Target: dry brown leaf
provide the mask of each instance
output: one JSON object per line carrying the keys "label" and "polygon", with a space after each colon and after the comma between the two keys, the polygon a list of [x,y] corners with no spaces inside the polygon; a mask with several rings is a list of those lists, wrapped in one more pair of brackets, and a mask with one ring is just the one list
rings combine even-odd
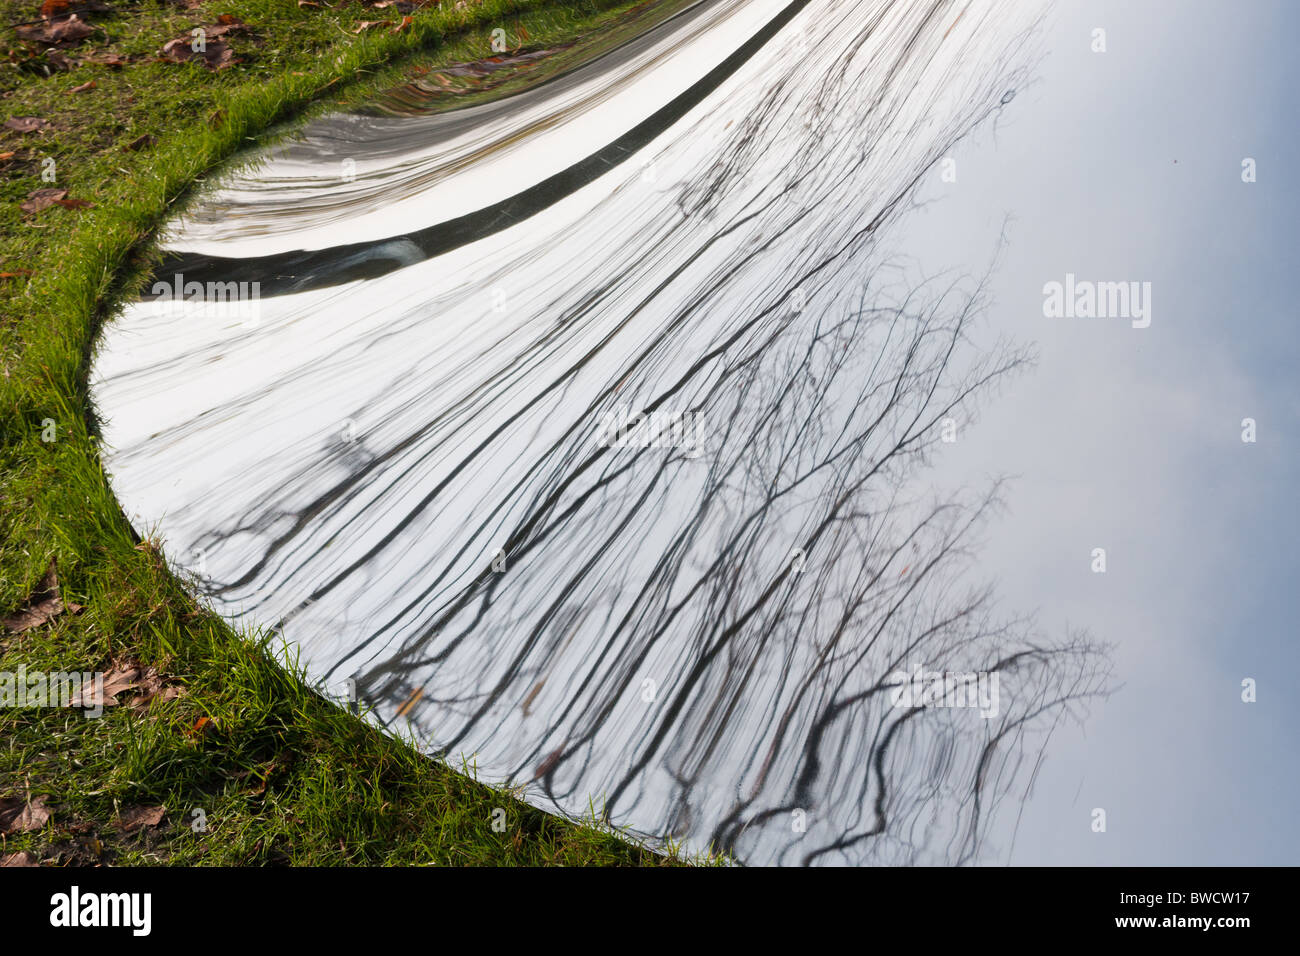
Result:
{"label": "dry brown leaf", "polygon": [[161,49],[160,53],[163,58],[171,62],[186,62],[200,55],[193,51],[189,37],[179,37],[166,42]]}
{"label": "dry brown leaf", "polygon": [[[22,211],[27,214],[34,214],[55,204],[56,201],[67,197],[67,189],[47,188],[35,190],[29,193],[27,199],[19,204]],[[12,618],[5,618],[6,627],[12,630],[26,630],[43,623],[62,609],[60,601],[57,607],[46,614],[18,628],[12,623],[21,620],[22,612]],[[39,606],[30,608],[28,613],[39,614],[42,607],[53,607],[52,602],[46,601]]]}
{"label": "dry brown leaf", "polygon": [[3,152],[0,152],[0,161],[6,161],[14,157],[16,151],[7,151]]}
{"label": "dry brown leaf", "polygon": [[186,690],[183,686],[171,685],[148,691],[133,698],[130,702],[132,709],[141,713],[155,702],[164,702],[176,699],[183,695]]}
{"label": "dry brown leaf", "polygon": [[215,72],[235,64],[238,60],[232,48],[225,41],[214,39],[206,41],[202,52],[196,52],[192,49],[190,37],[180,37],[169,41],[162,47],[161,54],[165,62],[182,63],[199,60],[210,70]]}
{"label": "dry brown leaf", "polygon": [[52,20],[36,24],[15,26],[15,31],[22,39],[48,46],[68,48],[79,44],[94,33],[94,28],[74,14],[65,18]]}
{"label": "dry brown leaf", "polygon": [[143,672],[139,666],[126,663],[114,664],[104,676],[104,692],[106,696],[113,696],[126,690],[137,687]]}
{"label": "dry brown leaf", "polygon": [[233,15],[225,14],[219,16],[217,24],[204,26],[203,29],[208,39],[234,34],[250,34],[254,31],[252,27]]}
{"label": "dry brown leaf", "polygon": [[106,66],[114,69],[121,68],[129,62],[129,58],[110,52],[102,54],[87,56],[85,59],[90,62]]}
{"label": "dry brown leaf", "polygon": [[413,17],[408,15],[403,17],[399,24],[395,26],[391,32],[396,33],[405,29],[413,23]]}
{"label": "dry brown leaf", "polygon": [[84,92],[96,88],[97,84],[95,80],[90,80],[69,90],[70,93],[77,93]]}
{"label": "dry brown leaf", "polygon": [[88,208],[94,205],[91,201],[73,198],[66,198],[64,199],[55,199],[54,202],[61,207],[71,209]]}
{"label": "dry brown leaf", "polygon": [[36,117],[14,117],[5,121],[4,126],[8,128],[22,133],[26,133],[38,131],[49,125],[49,121]]}
{"label": "dry brown leaf", "polygon": [[116,822],[117,829],[123,833],[130,833],[143,828],[149,828],[158,826],[164,818],[164,807],[156,807],[134,806],[125,809],[120,812]]}
{"label": "dry brown leaf", "polygon": [[125,148],[131,151],[137,151],[157,144],[157,138],[152,134],[146,133],[126,145]]}
{"label": "dry brown leaf", "polygon": [[131,685],[136,689],[136,694],[129,702],[129,707],[138,712],[142,712],[155,702],[163,702],[181,697],[185,690],[183,686],[165,684],[167,678],[152,667],[137,670],[137,682]]}
{"label": "dry brown leaf", "polygon": [[72,707],[108,707],[122,705],[116,698],[127,691],[136,691],[127,704],[136,712],[142,712],[155,702],[163,702],[176,699],[185,693],[186,687],[179,685],[167,685],[167,678],[152,667],[144,667],[135,662],[127,661],[113,662],[103,677],[102,688],[98,688],[93,684],[85,688],[69,702]]}
{"label": "dry brown leaf", "polygon": [[209,43],[204,54],[204,65],[209,69],[215,72],[233,65],[240,61],[230,46],[219,40],[214,43]]}
{"label": "dry brown leaf", "polygon": [[45,806],[47,798],[42,794],[33,799],[22,800],[15,798],[0,801],[0,833],[9,834],[39,831],[50,818],[52,812]]}
{"label": "dry brown leaf", "polygon": [[29,851],[21,851],[0,857],[0,868],[9,867],[33,867],[37,865],[37,857]]}
{"label": "dry brown leaf", "polygon": [[94,28],[74,14],[66,20],[54,23],[49,29],[49,35],[54,44],[61,47],[70,47],[78,44],[93,34]]}
{"label": "dry brown leaf", "polygon": [[[26,607],[0,621],[7,630],[14,633],[21,633],[44,624],[65,610],[60,592],[55,559],[51,558],[46,572],[28,600]],[[19,205],[24,212],[38,211],[66,197],[67,191],[55,188],[32,191],[27,201]],[[79,606],[73,605],[74,610],[80,610]]]}
{"label": "dry brown leaf", "polygon": [[352,32],[358,34],[365,30],[378,26],[388,25],[388,21],[361,21]]}
{"label": "dry brown leaf", "polygon": [[115,699],[116,695],[137,686],[142,671],[138,666],[127,663],[115,663],[103,677],[102,687],[95,686],[97,682],[93,682],[88,686],[83,685],[81,692],[68,701],[71,707],[90,707],[115,706],[119,703]]}
{"label": "dry brown leaf", "polygon": [[140,672],[138,684],[136,686],[138,696],[152,696],[156,694],[162,689],[163,683],[161,675],[152,667],[147,667]]}
{"label": "dry brown leaf", "polygon": [[69,71],[79,64],[79,61],[64,54],[56,49],[50,49],[46,51],[45,58],[47,64],[55,71]]}

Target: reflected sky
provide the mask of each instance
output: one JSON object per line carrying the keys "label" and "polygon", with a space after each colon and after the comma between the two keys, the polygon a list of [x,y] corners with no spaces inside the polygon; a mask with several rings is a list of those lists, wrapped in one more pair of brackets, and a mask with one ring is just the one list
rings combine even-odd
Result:
{"label": "reflected sky", "polygon": [[[278,628],[333,697],[357,690],[383,725],[453,759],[472,755],[484,780],[522,784],[537,805],[576,815],[594,805],[634,833],[726,848],[747,863],[1284,862],[1294,858],[1296,826],[1284,816],[1296,769],[1288,744],[1297,714],[1273,681],[1294,657],[1281,605],[1293,574],[1296,403],[1285,279],[1294,263],[1294,191],[1283,180],[1296,143],[1281,121],[1296,85],[1258,45],[1281,35],[1282,9],[1139,5],[913,2],[688,4],[630,45],[517,96],[435,115],[327,117],[206,196],[167,232],[164,280],[259,283],[250,302],[134,302],[104,334],[92,379],[114,488],[137,529],[163,537],[170,562],[239,625]],[[1045,316],[1044,283],[1150,282],[1150,320]],[[1259,702],[1240,701],[1244,677],[1259,679]],[[1244,156],[1258,160],[1259,182],[1241,182]],[[1240,441],[1244,417],[1258,420],[1259,441]]]}
{"label": "reflected sky", "polygon": [[[1006,600],[1055,627],[1083,623],[1112,643],[1123,689],[1093,711],[1082,730],[1056,736],[1008,857],[1015,862],[1122,864],[1294,864],[1300,840],[1291,806],[1297,783],[1297,701],[1282,685],[1297,663],[1293,615],[1287,606],[1296,576],[1299,411],[1294,369],[1300,366],[1291,279],[1296,273],[1300,204],[1290,172],[1297,159],[1298,68],[1284,47],[1299,18],[1293,4],[1147,3],[1054,4],[1046,21],[1036,79],[992,130],[957,149],[958,182],[931,178],[918,198],[935,201],[909,220],[906,246],[933,268],[964,267],[971,253],[1006,232],[1006,253],[991,283],[998,329],[1035,342],[1039,363],[1008,400],[994,403],[936,470],[941,479],[966,480],[992,472],[1016,475],[1011,507],[980,556]],[[1086,278],[1153,282],[1153,321],[1143,330],[1120,319],[1045,319],[1042,286],[1069,273]],[[1091,573],[1091,550],[1108,548],[1107,574]],[[1107,833],[1092,833],[1090,813],[1108,809]],[[1241,702],[1244,678],[1258,680],[1257,703]],[[1257,443],[1241,442],[1243,418],[1258,422]],[[1091,52],[1096,27],[1107,30],[1107,53]],[[1257,182],[1242,182],[1242,160],[1256,159]]]}

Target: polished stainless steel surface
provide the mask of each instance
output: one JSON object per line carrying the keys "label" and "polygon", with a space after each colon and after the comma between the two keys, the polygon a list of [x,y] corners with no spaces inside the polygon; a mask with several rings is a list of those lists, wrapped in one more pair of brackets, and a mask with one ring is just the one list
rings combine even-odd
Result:
{"label": "polished stainless steel surface", "polygon": [[[1031,2],[754,1],[693,4],[616,51],[513,96],[421,115],[341,114],[324,117],[223,180],[167,229],[161,285],[107,327],[92,375],[113,487],[138,531],[159,536],[169,559],[214,608],[241,626],[278,629],[325,692],[343,701],[354,687],[378,722],[492,781],[524,785],[530,802],[575,816],[594,808],[635,833],[727,849],[749,863],[961,863],[999,857],[1050,741],[1113,688],[1110,659],[1088,614],[1065,623],[997,598],[1003,567],[976,560],[998,531],[1006,486],[992,471],[974,481],[942,469],[957,436],[980,435],[976,413],[1011,402],[1034,377],[1032,337],[1002,321],[991,292],[1015,230],[1009,225],[967,245],[954,272],[921,257],[909,230],[964,143],[1006,136],[1043,53],[1042,6]],[[212,302],[212,283],[230,283],[237,302]],[[167,296],[201,282],[204,299]]]}

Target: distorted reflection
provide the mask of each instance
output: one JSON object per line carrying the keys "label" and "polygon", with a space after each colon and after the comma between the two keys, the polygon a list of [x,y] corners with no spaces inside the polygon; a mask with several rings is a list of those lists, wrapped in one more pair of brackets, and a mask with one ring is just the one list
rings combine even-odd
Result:
{"label": "distorted reflection", "polygon": [[93,383],[115,490],[138,530],[156,529],[177,569],[205,572],[199,586],[215,608],[243,625],[277,627],[334,696],[352,680],[378,720],[454,760],[472,755],[483,780],[526,784],[529,801],[576,816],[593,806],[635,833],[728,850],[749,863],[957,863],[975,861],[996,805],[1028,785],[1047,735],[1073,704],[1105,691],[1107,658],[1085,634],[1040,634],[1031,619],[1000,608],[972,565],[1002,488],[932,489],[925,468],[952,428],[974,428],[977,408],[1029,366],[1016,344],[976,351],[967,336],[986,311],[985,276],[922,276],[890,238],[916,183],[962,135],[1008,110],[1029,66],[1020,59],[1038,11],[1024,2],[755,2],[679,4],[615,53],[575,65],[559,79],[453,110],[372,111],[326,117],[214,191],[169,231],[165,274],[200,282],[259,282],[259,300],[224,319],[202,302],[138,301],[105,332]]}

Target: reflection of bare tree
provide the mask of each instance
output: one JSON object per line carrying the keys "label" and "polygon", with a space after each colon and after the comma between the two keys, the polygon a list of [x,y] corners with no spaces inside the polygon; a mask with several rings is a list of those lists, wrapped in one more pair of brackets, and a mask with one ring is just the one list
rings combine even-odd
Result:
{"label": "reflection of bare tree", "polygon": [[[805,863],[824,858],[889,862],[973,860],[990,810],[1016,780],[1028,738],[1070,706],[1104,691],[1106,657],[1084,635],[1056,644],[1032,636],[1031,621],[998,619],[989,588],[962,585],[979,529],[998,502],[999,488],[934,501],[906,496],[949,419],[970,425],[981,396],[1027,363],[1024,352],[1005,346],[973,356],[966,335],[982,304],[982,283],[974,289],[915,287],[897,302],[864,290],[842,318],[780,316],[742,349],[720,351],[690,408],[714,426],[699,462],[663,449],[609,449],[575,439],[510,542],[514,575],[484,575],[443,610],[433,626],[450,640],[417,643],[370,675],[380,696],[408,694],[407,675],[451,658],[462,641],[484,641],[512,657],[495,684],[439,702],[462,711],[466,738],[508,697],[527,710],[541,685],[520,678],[565,663],[578,609],[600,638],[551,723],[562,734],[534,749],[517,773],[537,778],[561,803],[575,794],[559,783],[570,760],[581,766],[611,727],[627,728],[628,708],[647,672],[666,683],[662,705],[636,722],[623,771],[606,791],[606,810],[617,814],[651,768],[664,767],[678,784],[667,826],[692,833],[699,805],[722,776],[733,784],[711,840],[742,853],[757,839],[786,844]],[[919,663],[938,671],[1000,674],[1002,707],[988,720],[971,710],[892,706],[889,675]],[[673,531],[655,541],[648,561],[626,565],[616,559],[653,524]],[[791,816],[798,809],[812,822],[808,835],[791,833]],[[689,502],[689,511],[665,522],[676,502]],[[667,649],[674,666],[651,665]],[[694,374],[660,398],[682,393]]]}
{"label": "reflection of bare tree", "polygon": [[[757,378],[736,396],[736,411],[775,424],[772,434],[749,433],[732,462],[753,492],[766,491],[763,503],[742,519],[726,522],[721,562],[735,570],[709,582],[710,616],[717,621],[704,654],[680,687],[673,748],[679,781],[700,780],[721,741],[719,716],[743,702],[755,664],[771,644],[784,649],[780,708],[773,711],[766,745],[755,751],[746,785],[713,835],[723,847],[743,846],[759,827],[789,834],[792,811],[835,819],[834,838],[796,845],[803,861],[868,844],[868,857],[883,862],[915,862],[934,847],[937,830],[955,863],[972,858],[986,806],[1001,795],[1009,755],[1022,745],[1025,726],[1101,690],[1105,664],[1096,647],[1081,637],[1055,647],[1030,640],[1027,622],[997,620],[988,588],[959,591],[961,565],[971,557],[972,535],[997,501],[997,487],[970,501],[907,502],[900,499],[910,472],[923,462],[945,418],[967,419],[973,397],[1025,361],[1021,354],[1005,350],[981,359],[955,380],[950,367],[972,311],[969,304],[945,321],[934,311],[861,309],[842,323],[815,328],[782,379]],[[919,661],[938,671],[1002,673],[1006,710],[987,722],[970,711],[890,706],[890,675]],[[787,528],[797,513],[792,539],[809,556],[802,574],[788,560],[775,568],[762,552],[779,534],[764,536],[764,525]],[[707,673],[708,661],[724,656],[727,663]],[[847,819],[831,808],[853,808]]]}
{"label": "reflection of bare tree", "polygon": [[[249,549],[215,594],[233,603],[306,592],[322,611],[384,591],[328,660],[336,676],[357,673],[364,697],[415,725],[441,752],[483,751],[569,812],[602,800],[613,821],[735,850],[741,858],[793,862],[969,862],[977,857],[998,803],[1032,780],[1046,737],[1066,714],[1106,690],[1107,659],[1084,634],[1048,641],[1027,620],[999,615],[989,586],[970,580],[969,567],[1002,488],[942,496],[920,486],[948,418],[967,433],[981,401],[1028,362],[1025,353],[1005,343],[983,351],[971,337],[985,303],[985,281],[924,282],[896,269],[880,249],[921,178],[964,134],[1003,107],[1024,73],[1010,68],[1017,3],[811,2],[804,18],[818,56],[773,58],[760,88],[738,90],[744,117],[701,157],[693,129],[666,139],[657,186],[620,185],[582,222],[560,221],[497,271],[542,276],[525,317],[503,332],[491,316],[452,369],[418,353],[429,310],[398,308],[376,340],[348,344],[378,379],[373,395],[354,400],[379,427],[351,457],[305,445],[254,467],[265,496],[211,533],[212,543]],[[970,709],[894,706],[891,674],[912,668],[999,675],[1001,707],[990,718]],[[706,423],[704,454],[692,459],[680,448],[609,448],[593,438],[611,410],[626,403],[640,412],[687,412]],[[486,301],[496,277],[488,275],[437,304],[446,313]],[[489,565],[498,547],[509,555],[501,572]]]}
{"label": "reflection of bare tree", "polygon": [[[518,764],[516,778],[535,779],[562,807],[584,799],[598,782],[612,818],[662,818],[659,832],[678,832],[748,856],[794,861],[965,862],[975,859],[995,805],[1034,772],[1034,746],[1072,706],[1104,692],[1108,665],[1102,650],[1081,634],[1056,643],[1036,636],[1031,621],[997,617],[990,589],[965,581],[980,529],[999,502],[999,483],[980,494],[929,499],[915,485],[948,419],[969,426],[982,396],[1026,364],[1026,354],[1005,344],[980,354],[967,338],[984,304],[984,284],[888,282],[889,265],[872,262],[871,248],[921,175],[908,176],[820,258],[783,263],[745,293],[756,305],[746,318],[709,343],[689,366],[665,378],[665,357],[688,336],[690,318],[718,305],[769,249],[795,250],[803,228],[827,236],[826,207],[871,161],[850,143],[829,162],[825,137],[846,104],[833,102],[825,83],[810,116],[826,128],[733,217],[716,226],[718,240],[747,223],[760,240],[743,249],[603,392],[516,488],[532,500],[508,539],[513,571],[483,574],[439,605],[423,635],[369,673],[376,695],[397,698],[413,674],[433,675],[477,647],[474,660],[498,655],[490,682],[448,688],[429,707],[458,714],[446,750],[483,737],[511,700],[528,715],[560,674],[568,683],[546,710],[548,731]],[[706,452],[697,462],[671,450],[598,448],[589,440],[602,416],[632,394],[646,410],[686,408],[710,424]],[[892,706],[890,675],[919,663],[936,671],[999,674],[1002,707],[987,720],[972,710]],[[789,91],[777,82],[728,150],[676,200],[684,220],[709,219],[730,190],[746,188],[747,148],[758,149]],[[932,4],[903,32],[895,66],[901,84],[924,56],[946,4]],[[990,86],[946,139],[937,139],[920,168],[927,169],[958,136],[1002,105],[1000,87]],[[662,685],[662,698],[650,709],[635,704],[647,674]],[[898,118],[859,109],[883,140]],[[646,786],[657,773],[672,778],[671,794]],[[610,777],[610,741],[624,757]],[[796,810],[808,821],[806,834],[791,827]]]}

